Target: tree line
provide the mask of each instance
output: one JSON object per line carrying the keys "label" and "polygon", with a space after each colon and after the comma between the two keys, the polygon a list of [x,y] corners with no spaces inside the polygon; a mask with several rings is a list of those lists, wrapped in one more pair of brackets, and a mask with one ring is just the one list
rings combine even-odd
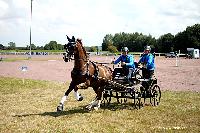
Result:
{"label": "tree line", "polygon": [[[114,34],[114,35],[110,34],[106,34],[104,38],[103,39],[102,47],[102,51],[106,51],[115,52],[121,51],[121,48],[125,46],[129,48],[130,51],[135,52],[142,52],[144,48],[146,45],[150,45],[152,49],[152,52],[157,52],[164,53],[172,51],[176,51],[181,50],[182,53],[186,52],[188,47],[189,48],[196,48],[200,49],[200,24],[196,24],[192,26],[188,26],[184,31],[180,32],[175,35],[173,35],[169,33],[162,35],[157,39],[149,34],[150,35],[144,35],[141,33],[136,32],[134,33],[125,33],[123,32]],[[44,46],[36,46],[35,44],[31,44],[31,49],[34,50],[64,50],[64,45],[60,44],[55,41],[50,41],[49,43]],[[16,47],[16,44],[13,42],[9,42],[7,47],[1,44],[0,45],[0,49],[3,50],[29,50],[30,48],[30,44],[25,47]],[[96,51],[98,50],[96,46],[92,46],[90,47],[86,47],[87,51],[92,52]]]}
{"label": "tree line", "polygon": [[[34,50],[63,50],[64,48],[65,47],[61,44],[59,44],[55,41],[50,41],[49,43],[44,46],[36,46],[35,44],[31,44],[31,49]],[[28,50],[30,49],[30,45],[28,45],[25,47],[16,47],[16,44],[13,42],[9,42],[7,47],[1,44],[0,45],[0,49],[5,50]]]}
{"label": "tree line", "polygon": [[[59,44],[55,41],[50,41],[49,43],[44,46],[36,46],[35,44],[31,44],[31,50],[64,50],[64,45],[60,44]],[[3,46],[5,45],[0,44],[0,50],[30,50],[30,45],[28,45],[25,47],[17,47],[15,43],[14,42],[10,42],[9,41],[8,46]],[[87,46],[85,47],[88,52],[93,52],[97,51],[98,47],[97,49],[97,46],[94,46],[88,47]]]}
{"label": "tree line", "polygon": [[144,48],[146,45],[150,45],[154,53],[155,52],[159,52],[164,53],[172,51],[179,51],[183,52],[183,53],[187,51],[187,48],[196,48],[200,49],[200,24],[196,24],[192,26],[188,26],[184,31],[180,32],[175,35],[173,35],[169,33],[162,35],[157,39],[156,39],[150,35],[144,35],[141,33],[136,32],[134,33],[123,33],[125,32],[113,34],[115,35],[109,34],[105,35],[104,40],[103,38],[102,49],[103,51],[108,50],[112,52],[120,51],[122,47],[126,46],[127,47],[128,47],[130,51],[138,52],[142,52]]}

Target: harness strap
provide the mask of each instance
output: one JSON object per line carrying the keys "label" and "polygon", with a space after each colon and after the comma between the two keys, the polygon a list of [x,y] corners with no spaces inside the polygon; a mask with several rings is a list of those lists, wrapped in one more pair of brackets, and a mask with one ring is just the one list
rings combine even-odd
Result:
{"label": "harness strap", "polygon": [[97,81],[99,74],[99,69],[97,65],[92,61],[91,62],[95,69],[94,73],[94,77]]}
{"label": "harness strap", "polygon": [[89,62],[88,60],[86,64],[87,68],[86,72],[85,76],[86,74],[86,79],[88,79],[89,75],[90,77],[89,68]]}
{"label": "harness strap", "polygon": [[[99,73],[99,69],[95,62],[91,61],[88,61],[86,64],[86,70],[87,71],[83,72],[80,70],[78,70],[74,68],[72,72],[70,72],[74,75],[85,75],[86,76],[86,80],[87,79],[91,76],[95,79],[98,80]],[[91,63],[93,65],[95,70],[94,69],[94,74],[95,75],[90,75],[89,68],[89,64]]]}

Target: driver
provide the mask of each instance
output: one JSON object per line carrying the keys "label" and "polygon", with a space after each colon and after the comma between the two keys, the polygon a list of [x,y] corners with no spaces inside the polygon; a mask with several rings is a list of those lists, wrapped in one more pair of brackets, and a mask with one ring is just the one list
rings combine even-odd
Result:
{"label": "driver", "polygon": [[154,73],[155,66],[154,61],[154,56],[150,53],[151,49],[151,48],[150,46],[146,46],[144,50],[144,52],[138,63],[139,64],[141,63],[143,66],[142,70],[142,74],[143,78],[148,79],[153,77]]}
{"label": "driver", "polygon": [[134,56],[127,53],[129,52],[129,51],[127,47],[123,47],[122,50],[122,55],[118,57],[119,58],[111,63],[116,64],[120,62],[121,60],[121,65],[125,71],[126,76],[127,78],[127,82],[130,84],[132,84],[131,80],[130,82],[131,76],[132,74],[135,69],[134,58]]}

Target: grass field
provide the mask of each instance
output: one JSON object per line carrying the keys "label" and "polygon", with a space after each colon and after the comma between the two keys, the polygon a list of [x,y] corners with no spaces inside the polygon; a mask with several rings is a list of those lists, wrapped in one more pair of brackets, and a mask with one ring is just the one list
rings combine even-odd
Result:
{"label": "grass field", "polygon": [[[82,90],[78,91],[86,98],[81,102],[75,101],[72,93],[65,104],[65,108],[63,112],[57,113],[56,108],[60,100],[69,84],[67,83],[50,82],[46,81],[27,80],[26,79],[24,85],[21,79],[9,78],[0,77],[0,132],[10,133],[17,132],[71,132],[75,133],[82,132],[95,132],[100,133],[113,132],[113,133],[130,132],[192,132],[196,133],[200,131],[200,94],[197,92],[181,92],[163,91],[161,102],[158,107],[146,106],[139,110],[135,109],[127,104],[120,105],[118,104],[114,104],[96,111],[89,112],[83,109],[95,96],[93,90],[90,88],[86,90]],[[113,100],[114,103],[117,100]]]}

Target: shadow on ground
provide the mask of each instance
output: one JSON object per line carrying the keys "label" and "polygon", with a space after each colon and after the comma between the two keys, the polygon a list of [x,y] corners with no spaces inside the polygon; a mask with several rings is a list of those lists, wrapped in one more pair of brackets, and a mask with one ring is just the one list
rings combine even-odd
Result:
{"label": "shadow on ground", "polygon": [[41,116],[49,116],[56,117],[68,115],[74,115],[72,114],[83,113],[81,114],[85,113],[89,113],[90,112],[82,107],[84,106],[79,106],[79,107],[64,111],[66,110],[63,111],[57,112],[56,111],[54,112],[46,112],[42,113],[30,114],[25,114],[12,116],[15,117],[25,117],[38,115]]}
{"label": "shadow on ground", "polygon": [[[15,115],[12,117],[22,117],[37,116],[37,115],[42,116],[50,116],[54,117],[65,116],[76,114],[82,113],[80,114],[89,113],[93,111],[94,110],[90,111],[86,109],[85,110],[85,106],[80,106],[69,110],[65,110],[60,112],[49,112],[30,114]],[[124,104],[118,103],[111,103],[108,105],[104,106],[102,105],[100,110],[108,110],[113,111],[126,109],[127,110],[136,110],[140,108],[137,108],[131,104],[126,104],[122,103]],[[142,106],[141,107],[142,109]]]}

